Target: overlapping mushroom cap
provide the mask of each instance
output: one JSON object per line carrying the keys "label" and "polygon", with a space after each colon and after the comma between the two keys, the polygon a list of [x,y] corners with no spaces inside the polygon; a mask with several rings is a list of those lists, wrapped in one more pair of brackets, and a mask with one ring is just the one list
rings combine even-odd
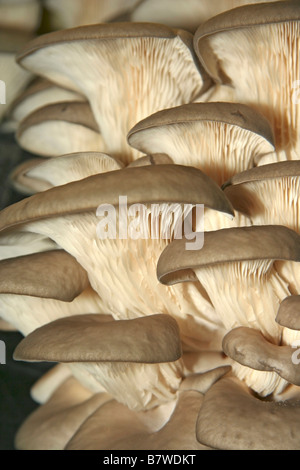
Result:
{"label": "overlapping mushroom cap", "polygon": [[[21,185],[41,192],[3,211],[0,216],[0,256],[5,249],[13,259],[0,261],[0,298],[6,318],[27,334],[14,353],[17,360],[61,362],[32,392],[43,405],[21,428],[16,440],[18,448],[113,449],[148,449],[259,448],[295,448],[298,444],[297,411],[291,416],[299,388],[299,375],[293,352],[299,336],[297,315],[299,248],[297,217],[297,181],[294,174],[283,183],[292,186],[285,219],[278,219],[274,205],[281,182],[276,184],[272,197],[255,188],[247,199],[248,186],[232,183],[246,173],[251,186],[259,167],[269,175],[268,160],[297,158],[297,113],[290,95],[299,73],[293,66],[281,75],[281,67],[287,57],[293,61],[293,49],[298,40],[298,7],[290,2],[275,2],[227,12],[201,26],[193,39],[201,64],[196,60],[190,33],[156,24],[119,23],[72,29],[44,36],[26,45],[18,60],[26,68],[88,99],[96,133],[103,138],[105,154],[87,152],[60,156],[70,148],[60,146],[55,157],[16,171]],[[26,264],[52,257],[62,263],[57,268],[61,284],[43,282],[47,264],[41,267],[41,281],[36,288],[34,270],[26,276]],[[257,83],[261,73],[257,44],[249,30],[261,38],[261,44],[271,43],[273,21],[282,34],[268,54],[269,82]],[[247,41],[250,84],[237,69],[239,51]],[[64,257],[78,275],[65,282]],[[175,240],[188,219],[190,223],[186,239]],[[197,220],[197,209],[204,204],[204,245],[202,220]],[[191,240],[199,241],[197,250],[186,249]],[[236,409],[244,408],[249,427]],[[227,197],[240,187],[232,200],[235,214]],[[213,81],[203,70],[203,65],[217,84],[209,88]],[[23,283],[12,282],[16,273]],[[280,431],[288,436],[280,442]],[[256,52],[249,62],[249,50]],[[56,126],[53,137],[61,134]],[[214,182],[198,168],[215,178]],[[219,188],[229,176],[230,182]],[[274,418],[274,426],[265,425]],[[231,156],[235,162],[226,166]],[[219,32],[221,20],[225,29]],[[262,18],[267,10],[268,21]]]}
{"label": "overlapping mushroom cap", "polygon": [[[298,2],[273,2],[254,5],[248,5],[225,12],[210,19],[199,27],[194,36],[195,51],[211,77],[219,84],[233,90],[231,100],[249,105],[263,114],[269,121],[274,131],[277,159],[299,159],[299,132],[298,128],[299,114],[299,107],[297,103],[297,93],[300,79],[298,63],[299,55],[299,42],[300,8]],[[251,61],[251,67],[247,66]],[[216,94],[213,100],[217,100]]]}
{"label": "overlapping mushroom cap", "polygon": [[[60,31],[44,35],[29,43],[18,57],[19,64],[35,73],[63,86],[82,93],[89,101],[105,143],[107,152],[129,163],[139,155],[129,147],[126,141],[127,134],[134,124],[150,114],[167,106],[174,106],[189,102],[200,97],[210,84],[210,80],[204,72],[193,51],[192,42],[192,35],[184,31],[174,30],[163,25],[142,23],[116,23],[112,24],[93,25]],[[84,59],[87,63],[79,68],[76,63]]]}

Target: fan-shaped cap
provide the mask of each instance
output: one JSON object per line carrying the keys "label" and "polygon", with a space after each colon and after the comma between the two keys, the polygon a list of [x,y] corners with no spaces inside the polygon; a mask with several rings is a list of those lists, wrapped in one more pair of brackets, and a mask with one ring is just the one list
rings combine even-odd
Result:
{"label": "fan-shaped cap", "polygon": [[151,363],[172,362],[178,360],[181,356],[181,346],[179,329],[175,320],[170,316],[163,314],[154,315],[128,320],[113,320],[110,316],[93,314],[84,314],[60,319],[42,326],[31,333],[19,343],[14,353],[15,360],[36,361],[75,362],[120,362]]}
{"label": "fan-shaped cap", "polygon": [[295,2],[271,2],[252,5],[247,5],[224,12],[210,19],[199,26],[194,36],[194,47],[197,55],[211,77],[217,82],[228,82],[228,77],[224,77],[222,69],[214,53],[209,44],[209,38],[216,34],[234,30],[241,30],[262,25],[273,25],[287,22],[300,20],[300,6]]}
{"label": "fan-shaped cap", "polygon": [[291,401],[279,402],[261,400],[253,395],[245,385],[237,379],[229,377],[223,377],[212,386],[205,396],[198,417],[196,430],[197,438],[201,443],[216,449],[225,450],[298,450],[300,443],[299,430],[300,418],[299,403]]}
{"label": "fan-shaped cap", "polygon": [[219,211],[233,215],[232,208],[220,188],[211,179],[195,168],[176,165],[152,165],[134,168],[128,168],[88,177],[83,180],[73,182],[66,185],[55,187],[41,193],[36,194],[3,210],[0,217],[0,230],[6,229],[31,221],[68,214],[78,214],[83,212],[96,210],[99,205],[109,203],[115,205],[119,204],[119,194],[127,195],[127,204],[140,203],[161,203],[165,202],[172,203],[204,204]]}
{"label": "fan-shaped cap", "polygon": [[50,104],[35,110],[21,121],[18,128],[16,136],[21,147],[32,153],[44,156],[54,156],[79,151],[99,151],[103,150],[103,142],[96,122],[88,102],[77,102],[75,101]]}
{"label": "fan-shaped cap", "polygon": [[197,251],[185,250],[185,239],[175,240],[166,247],[159,259],[157,269],[158,280],[164,284],[170,285],[179,282],[198,280],[193,270],[210,265],[217,265],[221,263],[236,262],[256,260],[277,260],[275,259],[300,261],[300,236],[295,232],[283,226],[267,225],[269,226],[262,226],[237,227],[208,232],[205,233],[204,245],[202,249]]}
{"label": "fan-shaped cap", "polygon": [[42,158],[29,160],[16,167],[10,175],[10,179],[14,187],[21,192],[27,194],[31,195],[37,192],[47,190],[54,186],[62,185],[74,181],[80,180],[94,174],[103,173],[123,168],[123,164],[114,158],[106,154],[99,152],[74,152],[74,153],[47,159]]}
{"label": "fan-shaped cap", "polygon": [[[163,109],[167,104],[174,105],[192,101],[200,96],[211,84],[211,80],[203,70],[193,50],[191,34],[185,31],[168,28],[167,26],[151,23],[129,23],[120,23],[91,25],[59,31],[41,36],[28,44],[18,56],[17,60],[24,67],[60,85],[84,94],[89,101],[105,143],[107,153],[122,158],[125,164],[139,157],[128,145],[126,139],[127,133],[136,122],[159,109]],[[85,64],[78,68],[78,56]],[[64,59],[66,54],[69,58],[67,67]],[[164,67],[166,59],[169,67]],[[73,70],[70,74],[70,66]]]}
{"label": "fan-shaped cap", "polygon": [[17,257],[0,261],[0,293],[4,293],[24,295],[61,300],[61,301],[70,302],[89,286],[87,273],[71,255],[62,250],[54,250]]}
{"label": "fan-shaped cap", "polygon": [[274,139],[273,132],[268,121],[262,115],[246,105],[238,103],[224,102],[211,102],[207,103],[191,103],[159,111],[149,116],[136,124],[128,133],[128,140],[131,145],[146,153],[150,153],[148,148],[143,145],[143,132],[159,127],[176,125],[177,124],[185,124],[204,121],[213,122],[228,124],[239,127],[261,136],[270,142],[272,147],[274,144]]}

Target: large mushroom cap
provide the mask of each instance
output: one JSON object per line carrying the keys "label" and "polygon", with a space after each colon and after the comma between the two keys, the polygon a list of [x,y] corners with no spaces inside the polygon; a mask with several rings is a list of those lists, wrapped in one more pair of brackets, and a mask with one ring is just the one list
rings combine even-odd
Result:
{"label": "large mushroom cap", "polygon": [[21,360],[72,362],[124,362],[147,363],[172,362],[178,360],[182,354],[178,327],[176,321],[168,315],[159,314],[130,320],[122,320],[116,321],[107,315],[85,314],[56,320],[35,330],[19,343],[14,353],[14,359]]}
{"label": "large mushroom cap", "polygon": [[252,5],[246,5],[226,11],[216,16],[209,19],[204,23],[199,26],[194,36],[194,44],[195,50],[198,56],[211,77],[217,82],[224,83],[229,79],[224,75],[216,56],[209,45],[209,38],[220,33],[225,33],[229,31],[241,30],[253,27],[286,23],[293,21],[299,21],[300,17],[300,11],[298,2],[269,2]]}
{"label": "large mushroom cap", "polygon": [[262,113],[269,121],[274,130],[276,153],[271,161],[299,159],[299,135],[297,123],[299,119],[299,107],[295,98],[300,77],[298,64],[299,46],[300,7],[298,2],[283,1],[244,6],[222,13],[200,25],[194,36],[194,47],[199,58],[210,75],[217,83],[226,88],[235,90],[231,97],[236,101],[250,105]]}
{"label": "large mushroom cap", "polygon": [[203,204],[229,214],[233,215],[232,208],[220,188],[209,178],[200,171],[194,168],[177,165],[152,165],[150,166],[127,168],[102,174],[94,175],[79,181],[52,188],[47,191],[33,195],[29,199],[21,201],[3,210],[1,214],[0,230],[43,218],[69,214],[78,214],[85,211],[95,211],[99,205],[108,203],[118,205],[120,193],[127,195],[128,204],[143,202],[157,203],[174,202],[193,204]]}
{"label": "large mushroom cap", "polygon": [[61,250],[36,253],[0,261],[0,293],[15,294],[33,296],[43,298],[51,298],[67,302],[70,302],[85,289],[89,286],[87,274],[85,271],[71,255]]}
{"label": "large mushroom cap", "polygon": [[189,165],[199,168],[220,184],[227,180],[230,176],[244,169],[251,167],[262,157],[274,151],[274,137],[269,123],[264,117],[247,106],[228,102],[212,102],[208,103],[191,103],[159,111],[139,122],[129,131],[128,138],[129,144],[140,151],[147,154],[164,153],[170,156],[175,163]]}
{"label": "large mushroom cap", "polygon": [[243,383],[232,377],[224,377],[214,384],[205,396],[198,416],[196,433],[199,441],[203,444],[216,449],[231,450],[294,450],[299,449],[300,442],[299,437],[299,403],[292,400],[284,402],[267,401],[258,399]]}
{"label": "large mushroom cap", "polygon": [[213,266],[223,263],[244,261],[263,260],[274,260],[278,259],[300,261],[300,239],[297,233],[283,226],[270,225],[266,226],[237,227],[209,232],[205,232],[205,241],[202,249],[197,251],[185,250],[186,239],[175,240],[165,248],[159,260],[157,268],[158,279],[163,283],[169,285],[174,283],[195,280],[196,276],[193,270],[210,265]]}
{"label": "large mushroom cap", "polygon": [[[24,67],[58,84],[79,92],[85,95],[89,101],[105,143],[108,152],[128,163],[139,156],[127,144],[126,135],[134,124],[148,115],[167,106],[186,103],[198,98],[210,85],[210,80],[199,63],[192,46],[192,35],[184,31],[171,29],[166,26],[152,23],[132,23],[128,22],[84,26],[43,35],[29,43],[18,56],[18,62]],[[85,61],[84,66],[78,67],[78,60]]]}

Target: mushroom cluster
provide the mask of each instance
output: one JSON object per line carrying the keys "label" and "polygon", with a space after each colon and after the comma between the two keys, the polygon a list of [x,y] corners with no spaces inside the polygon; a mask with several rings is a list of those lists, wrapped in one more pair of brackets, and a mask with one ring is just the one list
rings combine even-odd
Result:
{"label": "mushroom cluster", "polygon": [[[171,2],[151,0],[124,2],[87,2],[86,17],[81,14],[83,2],[75,1],[69,24],[62,14],[59,29],[28,41],[16,57],[19,68],[35,79],[13,105],[7,119],[20,147],[37,156],[17,167],[10,176],[13,186],[28,197],[0,211],[0,315],[2,328],[15,328],[25,336],[14,351],[14,360],[56,364],[32,387],[31,395],[40,406],[23,423],[16,436],[16,449],[45,450],[60,449],[109,450],[300,449],[300,367],[296,349],[300,344],[300,208],[298,200],[300,185],[300,116],[297,93],[300,82],[300,5],[293,0],[268,2],[248,1],[208,2],[187,2],[195,8],[193,17],[180,14],[187,3],[177,0],[174,16],[165,13]],[[47,0],[45,5],[59,13],[68,1]],[[89,12],[96,21],[86,24]]]}

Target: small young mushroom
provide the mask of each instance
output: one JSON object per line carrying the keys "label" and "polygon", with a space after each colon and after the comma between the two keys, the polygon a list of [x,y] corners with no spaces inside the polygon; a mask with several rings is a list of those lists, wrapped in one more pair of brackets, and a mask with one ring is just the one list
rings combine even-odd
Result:
{"label": "small young mushroom", "polygon": [[[241,227],[219,230],[205,233],[205,242],[202,250],[192,251],[184,250],[184,240],[175,240],[164,250],[158,262],[157,272],[159,281],[168,285],[176,283],[198,279],[206,290],[227,331],[240,326],[255,328],[263,333],[266,339],[276,344],[280,344],[282,333],[282,329],[275,320],[276,313],[281,301],[290,294],[287,284],[278,274],[274,267],[274,262],[278,259],[294,261],[300,261],[300,239],[297,233],[283,226],[271,225],[267,226],[257,226]],[[234,372],[257,392],[264,396],[274,392],[279,392],[286,386],[286,382],[278,377],[276,373],[255,372],[237,364],[233,364]],[[216,282],[219,287],[216,291]]]}
{"label": "small young mushroom", "polygon": [[299,113],[297,90],[300,78],[300,70],[298,65],[299,51],[300,6],[298,2],[290,1],[283,2],[273,2],[242,6],[223,13],[211,19],[199,26],[194,36],[194,46],[199,59],[215,82],[234,89],[234,97],[235,101],[249,105],[264,115],[271,124],[275,136],[276,160],[299,159],[300,144],[298,127]]}
{"label": "small young mushroom", "polygon": [[262,116],[247,106],[239,104],[222,102],[218,103],[213,102],[209,103],[192,103],[159,111],[136,124],[129,132],[128,141],[131,146],[146,154],[166,153],[177,164],[189,165],[200,169],[220,185],[226,181],[235,174],[252,167],[258,162],[260,158],[274,151],[274,137],[268,121]]}
{"label": "small young mushroom", "polygon": [[292,295],[287,297],[282,301],[280,305],[275,319],[278,324],[287,328],[294,330],[300,330],[300,295]]}
{"label": "small young mushroom", "polygon": [[196,58],[192,45],[192,35],[185,31],[171,29],[166,26],[150,23],[115,23],[111,24],[91,25],[46,34],[28,43],[18,57],[18,63],[27,69],[62,86],[76,91],[86,96],[96,119],[108,153],[128,163],[141,156],[127,144],[126,137],[129,130],[140,120],[160,109],[190,102],[199,97],[210,86],[211,82]]}
{"label": "small young mushroom", "polygon": [[16,135],[17,141],[22,148],[32,153],[45,157],[52,157],[75,152],[96,151],[104,151],[104,143],[98,127],[88,103],[84,102],[66,102],[52,104],[37,109],[20,122]]}

